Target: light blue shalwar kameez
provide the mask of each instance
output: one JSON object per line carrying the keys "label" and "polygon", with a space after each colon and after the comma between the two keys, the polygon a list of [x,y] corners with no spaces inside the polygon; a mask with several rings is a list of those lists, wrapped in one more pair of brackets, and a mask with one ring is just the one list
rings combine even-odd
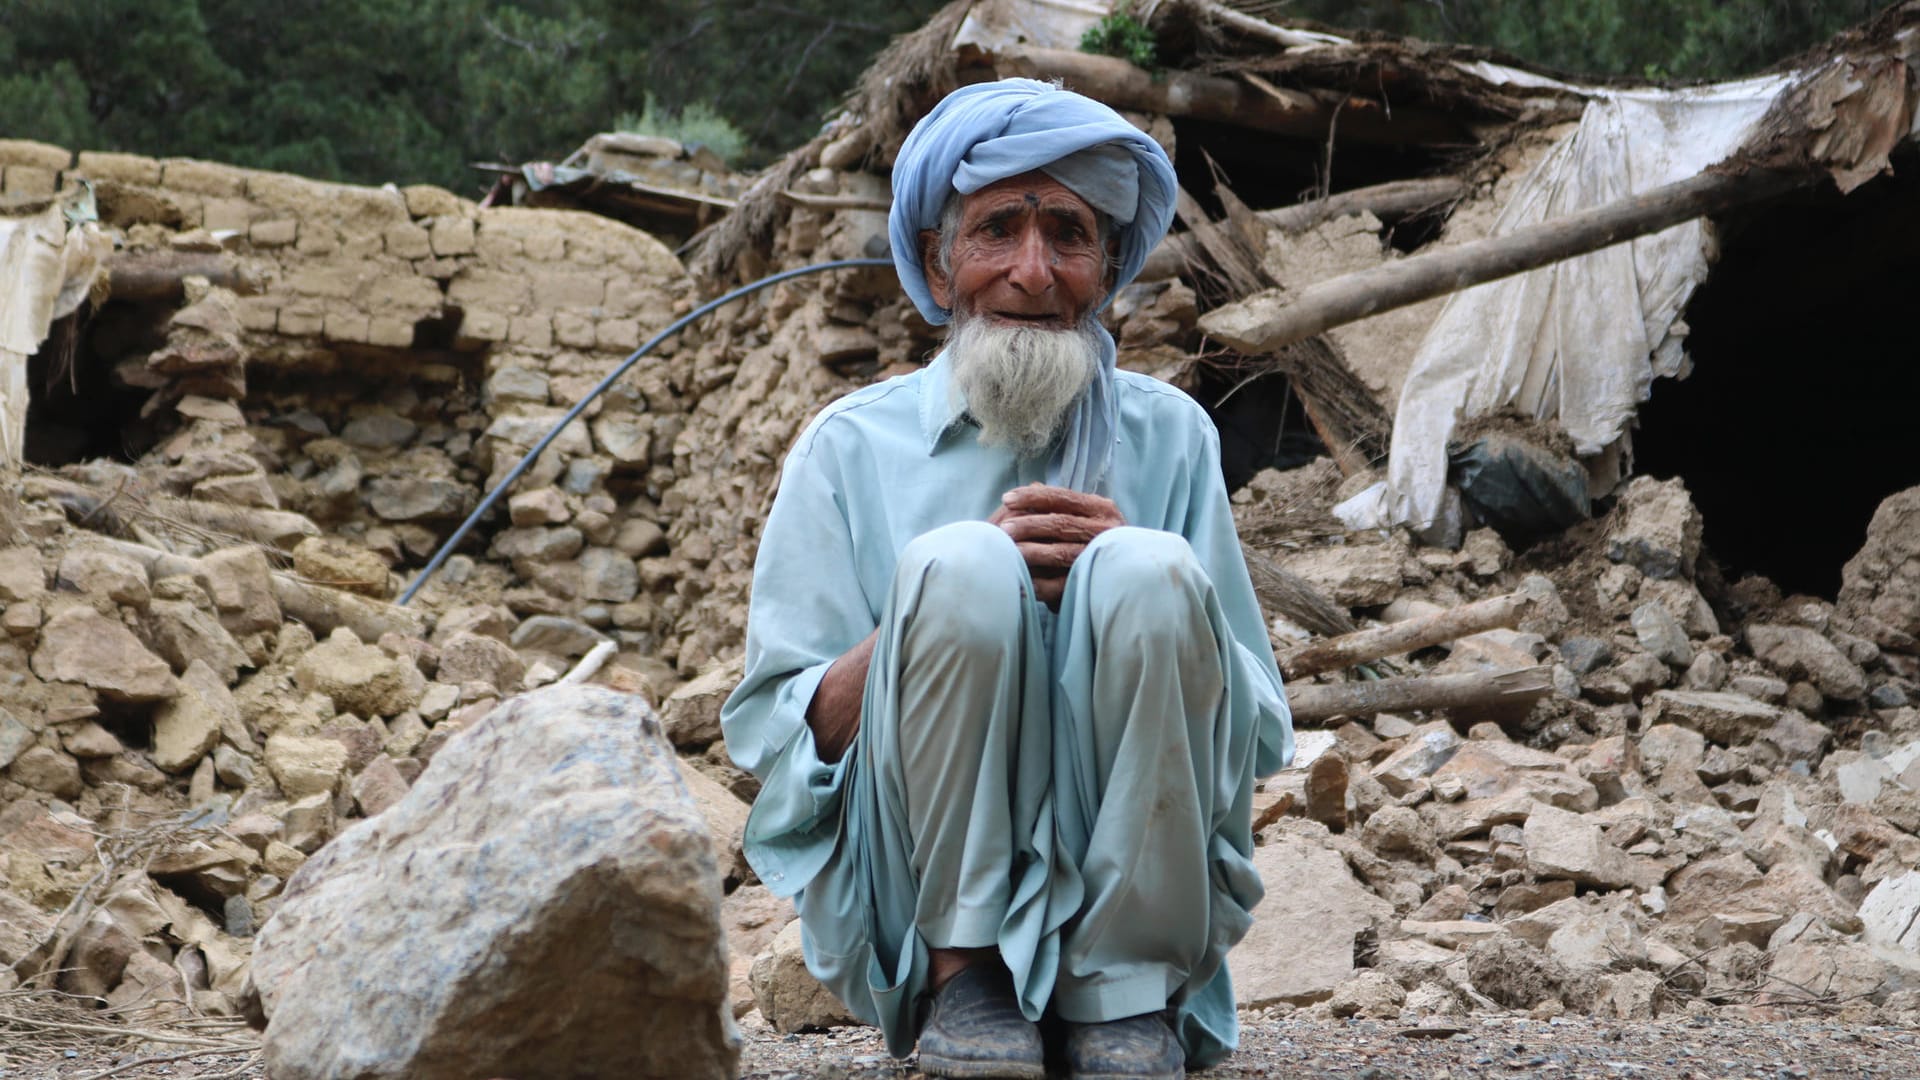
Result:
{"label": "light blue shalwar kameez", "polygon": [[[1238,1031],[1224,954],[1244,933],[1263,888],[1251,864],[1250,799],[1254,780],[1290,760],[1293,739],[1281,683],[1233,527],[1212,423],[1188,396],[1147,376],[1113,372],[1113,455],[1101,486],[1131,525],[1099,536],[1073,566],[1058,615],[1031,599],[1031,580],[1011,540],[985,521],[1009,489],[1047,477],[1046,463],[985,446],[948,391],[945,357],[923,370],[852,393],[820,413],[790,451],[755,566],[744,679],[722,714],[731,756],[764,782],[745,831],[745,854],[766,885],[798,903],[809,967],[858,1016],[882,1028],[895,1055],[911,1051],[931,947],[999,947],[1026,1015],[1036,1020],[1048,1006],[1073,1022],[1116,1019],[1169,1007],[1191,1064],[1210,1064],[1235,1046]],[[839,763],[821,762],[804,713],[827,667],[878,627],[858,737]]]}

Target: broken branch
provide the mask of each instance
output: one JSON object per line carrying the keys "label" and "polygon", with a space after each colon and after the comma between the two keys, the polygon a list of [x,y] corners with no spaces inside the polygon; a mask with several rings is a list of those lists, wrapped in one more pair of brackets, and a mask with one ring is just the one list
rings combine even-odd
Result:
{"label": "broken branch", "polygon": [[1532,602],[1527,595],[1516,593],[1480,601],[1435,613],[1310,644],[1290,652],[1279,661],[1284,675],[1290,680],[1340,669],[1384,657],[1406,653],[1495,628],[1513,627]]}
{"label": "broken branch", "polygon": [[1384,712],[1530,704],[1551,691],[1551,669],[1543,665],[1506,672],[1387,679],[1331,685],[1291,686],[1286,690],[1295,725],[1321,722],[1336,716],[1363,716]]}
{"label": "broken branch", "polygon": [[1213,311],[1200,319],[1203,331],[1245,353],[1267,352],[1344,324],[1584,254],[1698,218],[1769,198],[1808,184],[1812,177],[1757,170],[1741,173],[1709,172],[1620,201],[1453,248],[1414,256],[1322,282],[1292,294],[1272,290]]}

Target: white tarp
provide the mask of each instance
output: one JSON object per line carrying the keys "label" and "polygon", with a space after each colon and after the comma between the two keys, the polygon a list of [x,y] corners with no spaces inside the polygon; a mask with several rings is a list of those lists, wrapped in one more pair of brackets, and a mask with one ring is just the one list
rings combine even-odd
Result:
{"label": "white tarp", "polygon": [[[1620,438],[1655,377],[1685,373],[1683,307],[1707,272],[1711,239],[1706,223],[1698,220],[1451,296],[1415,355],[1395,415],[1387,478],[1335,509],[1349,527],[1431,526],[1441,517],[1448,467],[1447,444],[1458,420],[1513,408],[1539,419],[1556,418],[1582,455],[1596,455]],[[1576,130],[1557,144],[1519,185],[1495,222],[1494,236],[1613,202],[1697,175],[1736,150],[1790,80],[1786,75],[1683,90],[1594,91]]]}
{"label": "white tarp", "polygon": [[71,211],[75,217],[92,217],[90,194],[78,198],[62,197],[27,215],[11,216],[0,206],[0,465],[20,462],[23,453],[28,396],[27,361],[48,335],[53,321],[75,311],[103,272],[112,245],[91,222],[69,220]]}

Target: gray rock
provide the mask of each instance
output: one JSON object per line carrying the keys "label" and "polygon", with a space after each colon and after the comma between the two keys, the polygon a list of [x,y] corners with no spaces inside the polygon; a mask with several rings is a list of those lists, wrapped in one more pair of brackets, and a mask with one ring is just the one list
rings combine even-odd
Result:
{"label": "gray rock", "polygon": [[8,766],[37,741],[36,733],[6,709],[0,706],[0,769]]}
{"label": "gray rock", "polygon": [[721,739],[720,710],[728,696],[744,676],[743,657],[714,666],[674,692],[662,707],[664,729],[676,747],[690,749],[701,748]]}
{"label": "gray rock", "polygon": [[1523,839],[1528,868],[1536,877],[1569,879],[1579,883],[1609,888],[1641,884],[1649,886],[1658,880],[1642,881],[1649,875],[1633,863],[1632,859],[1605,839],[1601,826],[1582,815],[1543,805],[1537,806],[1529,816],[1524,828]]}
{"label": "gray rock", "polygon": [[195,660],[203,661],[216,672],[225,684],[230,685],[237,681],[240,669],[253,666],[251,661],[216,616],[186,600],[155,599],[150,605],[142,621],[146,636],[157,653],[168,661],[176,671],[183,671]]}
{"label": "gray rock", "polygon": [[1824,635],[1805,627],[1762,624],[1752,624],[1746,630],[1747,643],[1756,656],[1790,678],[1804,678],[1812,682],[1824,697],[1847,701],[1859,701],[1867,696],[1867,681],[1864,672]]}
{"label": "gray rock", "polygon": [[349,830],[300,867],[256,942],[252,976],[266,1017],[266,1067],[283,1080],[402,1077],[424,1080],[510,1076],[730,1077],[740,1044],[728,1010],[719,880],[706,831],[677,777],[672,751],[640,698],[589,687],[560,687],[513,699],[446,744],[409,793],[380,816]]}
{"label": "gray rock", "polygon": [[1870,617],[1896,634],[1920,637],[1920,487],[1912,487],[1890,496],[1881,503],[1869,523],[1866,542],[1856,556],[1844,565],[1838,601],[1840,610],[1856,617]]}
{"label": "gray rock", "polygon": [[398,449],[409,443],[419,431],[418,424],[390,413],[380,412],[356,417],[344,425],[339,436],[342,441],[365,448],[380,450]]}
{"label": "gray rock", "polygon": [[590,458],[577,458],[569,462],[561,481],[562,487],[570,493],[578,495],[587,495],[599,487],[606,474],[606,468],[602,463]]}
{"label": "gray rock", "polygon": [[579,560],[581,571],[581,595],[584,599],[620,603],[633,599],[639,588],[639,576],[634,560],[616,549],[605,547],[591,547],[580,553]]}
{"label": "gray rock", "polygon": [[1896,684],[1889,682],[1875,687],[1868,694],[1868,704],[1875,709],[1897,709],[1907,706],[1909,699],[1903,688]]}
{"label": "gray rock", "polygon": [[802,924],[796,919],[776,934],[767,950],[754,959],[748,977],[754,1001],[762,1015],[775,1030],[786,1033],[810,1029],[855,1025],[859,1022],[836,997],[807,970],[803,953]]}
{"label": "gray rock", "polygon": [[473,491],[467,485],[451,479],[410,476],[387,476],[370,481],[367,485],[366,496],[367,505],[379,518],[390,521],[411,521],[456,518],[468,512],[475,497]]}
{"label": "gray rock", "polygon": [[1692,578],[1700,548],[1702,520],[1680,479],[1660,481],[1642,475],[1628,482],[1612,516],[1614,521],[1607,539],[1607,554],[1614,562],[1630,564],[1655,579]]}
{"label": "gray rock", "polygon": [[44,746],[34,746],[20,754],[8,767],[7,774],[10,779],[27,788],[65,798],[76,798],[84,791],[78,762],[73,756],[60,750]]}
{"label": "gray rock", "polygon": [[486,382],[486,394],[491,401],[529,401],[544,405],[548,403],[550,382],[546,374],[515,365],[510,365],[497,370]]}
{"label": "gray rock", "polygon": [[617,462],[622,464],[643,465],[650,461],[652,434],[650,418],[643,416],[615,415],[598,418],[592,425],[592,431],[596,444]]}
{"label": "gray rock", "polygon": [[536,615],[528,618],[512,631],[510,642],[517,649],[532,650],[569,658],[582,656],[594,646],[608,638],[584,623],[577,620],[551,615]]}
{"label": "gray rock", "polygon": [[1871,943],[1902,949],[1920,956],[1920,871],[1910,871],[1902,875],[1882,880],[1862,901],[1859,908],[1859,916],[1863,923],[1865,939]]}
{"label": "gray rock", "polygon": [[1645,707],[1643,721],[1646,725],[1677,724],[1700,732],[1711,740],[1726,745],[1740,745],[1771,730],[1781,717],[1783,710],[1737,694],[1693,691],[1662,690],[1652,694]]}
{"label": "gray rock", "polygon": [[1464,742],[1446,721],[1435,721],[1415,729],[1405,744],[1371,770],[1371,776],[1396,795],[1402,795],[1412,788],[1415,782],[1431,775],[1449,760]]}
{"label": "gray rock", "polygon": [[1354,973],[1354,941],[1360,932],[1393,918],[1393,905],[1366,890],[1354,877],[1342,856],[1315,840],[1309,830],[1296,827],[1255,850],[1253,860],[1267,890],[1252,928],[1227,957],[1239,1006],[1256,1007],[1282,1002],[1304,1004],[1325,1000]]}
{"label": "gray rock", "polygon": [[1676,617],[1657,601],[1640,604],[1632,613],[1630,620],[1641,647],[1662,661],[1672,666],[1684,668],[1692,662],[1694,654],[1685,630]]}
{"label": "gray rock", "polygon": [[528,559],[546,563],[570,559],[579,553],[584,545],[584,537],[578,529],[571,526],[551,527],[508,528],[495,536],[491,554],[504,559]]}
{"label": "gray rock", "polygon": [[113,550],[89,547],[78,547],[68,551],[62,556],[57,573],[57,581],[87,594],[103,597],[115,603],[137,608],[145,607],[151,596],[149,576],[145,567],[132,557]]}
{"label": "gray rock", "polygon": [[525,674],[525,664],[510,647],[492,636],[460,631],[440,647],[440,662],[436,678],[439,682],[456,685],[478,681],[490,685],[499,691],[510,693],[518,689]]}
{"label": "gray rock", "polygon": [[1609,643],[1593,637],[1571,637],[1561,643],[1559,649],[1563,663],[1577,676],[1587,675],[1611,663],[1613,659],[1613,650]]}
{"label": "gray rock", "polygon": [[1696,655],[1682,678],[1685,689],[1711,692],[1720,690],[1726,685],[1728,674],[1728,664],[1720,654],[1710,651],[1702,651]]}

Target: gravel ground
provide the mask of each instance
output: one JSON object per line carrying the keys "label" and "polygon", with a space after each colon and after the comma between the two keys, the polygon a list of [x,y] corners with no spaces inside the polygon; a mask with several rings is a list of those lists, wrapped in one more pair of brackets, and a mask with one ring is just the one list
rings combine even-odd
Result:
{"label": "gravel ground", "polygon": [[[1308,1077],[1312,1080],[1462,1080],[1487,1077],[1603,1078],[1789,1080],[1838,1077],[1908,1080],[1920,1076],[1920,1030],[1813,1020],[1754,1022],[1720,1018],[1680,1018],[1647,1022],[1603,1022],[1567,1017],[1544,1021],[1508,1016],[1464,1018],[1448,1027],[1414,1028],[1392,1023],[1253,1018],[1244,1022],[1241,1050],[1221,1066],[1194,1075],[1205,1080]],[[246,1053],[140,1063],[170,1051],[153,1043],[135,1052],[75,1036],[19,1042],[16,1030],[0,1037],[0,1080],[74,1080],[109,1072],[117,1080],[252,1080],[263,1076],[256,1058]],[[742,1080],[921,1080],[912,1060],[890,1059],[874,1029],[854,1028],[799,1035],[777,1034],[754,1014],[743,1021]]]}
{"label": "gravel ground", "polygon": [[[1826,1077],[1909,1079],[1920,1076],[1920,1031],[1825,1021],[1748,1022],[1711,1017],[1625,1023],[1562,1017],[1548,1022],[1496,1015],[1464,1019],[1447,1028],[1413,1029],[1390,1023],[1252,1019],[1243,1025],[1241,1050],[1221,1066],[1194,1075],[1209,1080],[1279,1077],[1342,1080],[1455,1080],[1485,1077],[1617,1078],[1797,1080]],[[911,1058],[903,1064],[888,1057],[877,1034],[869,1029],[846,1029],[816,1034],[781,1036],[755,1017],[742,1024],[747,1041],[741,1062],[742,1080],[920,1080]]]}

